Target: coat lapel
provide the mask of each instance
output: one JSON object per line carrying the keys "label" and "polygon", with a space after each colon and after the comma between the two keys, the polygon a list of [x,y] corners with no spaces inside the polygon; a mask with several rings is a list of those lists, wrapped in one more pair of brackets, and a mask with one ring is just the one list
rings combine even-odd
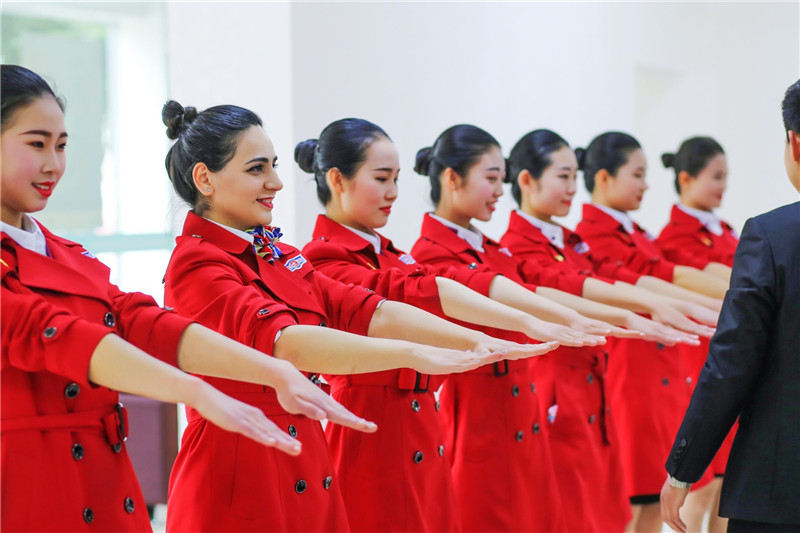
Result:
{"label": "coat lapel", "polygon": [[16,248],[19,279],[26,286],[68,294],[80,295],[106,301],[109,297],[106,287],[110,276],[109,268],[85,251],[80,245],[54,235],[42,226],[51,258],[18,246]]}

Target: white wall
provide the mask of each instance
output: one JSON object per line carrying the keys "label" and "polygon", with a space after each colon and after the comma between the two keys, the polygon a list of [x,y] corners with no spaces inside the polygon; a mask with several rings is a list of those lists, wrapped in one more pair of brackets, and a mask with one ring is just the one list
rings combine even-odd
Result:
{"label": "white wall", "polygon": [[[597,134],[612,129],[630,132],[640,139],[648,156],[650,190],[636,218],[653,232],[659,231],[675,198],[671,174],[660,166],[660,153],[675,150],[684,138],[698,134],[714,135],[729,153],[730,185],[721,214],[739,228],[747,217],[798,198],[784,177],[782,162],[783,134],[779,107],[785,88],[800,76],[800,9],[797,3],[361,3],[317,2],[309,3],[193,3],[169,5],[170,75],[173,98],[201,107],[224,102],[250,106],[262,116],[282,161],[281,174],[287,185],[276,206],[276,220],[292,243],[302,245],[310,238],[315,213],[320,212],[312,180],[292,163],[294,144],[317,135],[330,121],[348,116],[364,117],[383,126],[394,140],[401,155],[401,197],[384,232],[405,249],[416,240],[422,213],[430,209],[427,181],[413,172],[414,154],[451,124],[469,122],[485,128],[499,139],[507,153],[521,134],[543,126],[559,132],[575,146],[584,146]],[[513,202],[508,194],[491,222],[482,226],[491,237],[502,235]],[[572,226],[580,216],[577,206],[565,221]]]}
{"label": "white wall", "polygon": [[[700,133],[715,135],[729,152],[730,186],[722,214],[739,228],[747,217],[798,197],[785,180],[780,153],[783,148],[779,106],[784,89],[800,75],[798,4],[639,3],[585,3],[303,4],[293,5],[294,125],[298,140],[317,135],[329,121],[346,116],[362,116],[384,127],[398,146],[401,158],[401,197],[384,232],[406,249],[416,240],[421,213],[430,208],[427,182],[412,171],[416,149],[430,145],[442,130],[455,123],[472,122],[495,134],[507,153],[522,134],[543,126],[559,132],[575,146],[585,146],[596,134],[613,129],[631,132],[641,140],[649,159],[651,190],[636,218],[653,231],[661,229],[674,196],[671,176],[659,163],[660,152],[676,149],[683,138]],[[512,203],[509,193],[491,223],[482,226],[491,237],[502,235]],[[313,187],[298,169],[297,197],[314,206]],[[298,222],[300,235],[309,236],[313,218],[304,214]],[[566,222],[573,226],[581,214],[575,207]],[[671,81],[659,90],[659,73]]]}

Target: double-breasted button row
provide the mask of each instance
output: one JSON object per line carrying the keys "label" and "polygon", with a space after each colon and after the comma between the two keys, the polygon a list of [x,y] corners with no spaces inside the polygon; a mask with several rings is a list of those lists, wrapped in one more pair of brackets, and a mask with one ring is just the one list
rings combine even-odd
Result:
{"label": "double-breasted button row", "polygon": [[516,397],[519,396],[520,392],[520,390],[519,386],[515,385],[513,385],[511,389],[511,392],[512,396]]}
{"label": "double-breasted button row", "polygon": [[57,333],[57,328],[52,326],[45,328],[43,332],[43,336],[46,338],[53,338]]}
{"label": "double-breasted button row", "polygon": [[421,407],[419,402],[415,399],[411,401],[411,409],[415,412],[419,412]]}
{"label": "double-breasted button row", "polygon": [[323,321],[319,323],[319,326],[322,327],[327,327],[327,323],[324,321]]}
{"label": "double-breasted button row", "polygon": [[519,442],[523,439],[524,435],[524,432],[520,430],[521,431],[517,431],[515,435],[515,439],[518,443]]}
{"label": "double-breasted button row", "polygon": [[[297,481],[295,485],[295,489],[296,493],[301,494],[308,488],[308,483],[302,479]],[[332,476],[326,476],[322,481],[322,486],[324,490],[328,490],[331,485],[333,480]]]}
{"label": "double-breasted button row", "polygon": [[79,394],[80,390],[80,386],[75,382],[68,384],[64,391],[65,396],[69,399],[74,399]]}
{"label": "double-breasted button row", "polygon": [[260,316],[264,316],[268,314],[269,314],[270,310],[265,308],[264,308],[257,310],[257,315]]}
{"label": "double-breasted button row", "polygon": [[665,378],[662,378],[662,385],[664,386],[668,386],[669,384],[669,379],[667,377],[663,377]]}
{"label": "double-breasted button row", "polygon": [[85,452],[84,448],[81,444],[77,443],[72,445],[71,452],[72,456],[74,460],[78,461],[84,458]]}
{"label": "double-breasted button row", "polygon": [[129,514],[133,513],[135,508],[133,499],[129,497],[126,497],[124,501],[124,507],[125,511]]}
{"label": "double-breasted button row", "polygon": [[444,445],[439,445],[438,450],[439,457],[440,456],[444,456],[444,453],[445,449]]}
{"label": "double-breasted button row", "polygon": [[536,387],[534,382],[531,382],[530,385],[531,392],[535,394],[536,392]]}
{"label": "double-breasted button row", "polygon": [[538,434],[540,431],[540,424],[537,422],[532,425],[532,433],[534,434]]}
{"label": "double-breasted button row", "polygon": [[591,414],[588,419],[588,423],[591,424],[593,424],[596,420],[596,416],[595,414]]}
{"label": "double-breasted button row", "polygon": [[588,374],[586,379],[587,381],[587,383],[592,384],[594,381],[594,375],[590,373],[591,374]]}
{"label": "double-breasted button row", "polygon": [[473,262],[468,265],[469,270],[470,269],[477,269],[478,267],[477,263]]}
{"label": "double-breasted button row", "polygon": [[692,377],[687,377],[686,376],[685,381],[687,385],[691,385],[692,381]]}
{"label": "double-breasted button row", "polygon": [[298,433],[296,427],[293,425],[289,425],[288,428],[288,433],[291,437],[296,438]]}
{"label": "double-breasted button row", "polygon": [[83,517],[84,521],[88,524],[92,523],[94,518],[93,511],[92,509],[87,507],[83,509]]}
{"label": "double-breasted button row", "polygon": [[424,453],[420,451],[416,451],[413,456],[413,462],[417,464],[421,463],[424,457]]}
{"label": "double-breasted button row", "polygon": [[112,328],[115,326],[116,322],[114,315],[110,312],[106,312],[104,316],[103,321],[106,326]]}
{"label": "double-breasted button row", "polygon": [[438,412],[440,409],[440,403],[437,399],[437,401],[435,401],[435,410]]}

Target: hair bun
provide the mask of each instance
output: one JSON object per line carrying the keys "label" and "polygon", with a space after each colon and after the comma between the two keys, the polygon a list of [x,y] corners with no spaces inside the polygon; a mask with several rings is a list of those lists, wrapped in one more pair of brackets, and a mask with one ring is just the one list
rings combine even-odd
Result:
{"label": "hair bun", "polygon": [[514,177],[512,176],[511,169],[511,162],[510,158],[504,158],[506,172],[503,181],[505,183],[513,183],[514,181]]}
{"label": "hair bun", "polygon": [[665,153],[661,155],[661,159],[663,164],[665,168],[673,168],[674,166],[676,155],[673,153]]}
{"label": "hair bun", "polygon": [[167,137],[172,140],[177,139],[181,133],[187,129],[188,125],[196,119],[198,115],[197,109],[193,107],[188,107],[184,108],[178,101],[170,100],[164,106],[162,110],[162,121],[167,128]]}
{"label": "hair bun", "polygon": [[294,153],[294,159],[302,170],[307,173],[315,173],[317,168],[316,159],[319,143],[319,139],[310,139],[297,144]]}
{"label": "hair bun", "polygon": [[586,149],[578,147],[580,148],[574,148],[574,152],[577,160],[579,170],[583,171],[585,166],[586,154]]}
{"label": "hair bun", "polygon": [[428,176],[430,172],[430,166],[433,159],[433,151],[432,147],[427,147],[419,150],[416,155],[414,170],[417,173],[424,176]]}

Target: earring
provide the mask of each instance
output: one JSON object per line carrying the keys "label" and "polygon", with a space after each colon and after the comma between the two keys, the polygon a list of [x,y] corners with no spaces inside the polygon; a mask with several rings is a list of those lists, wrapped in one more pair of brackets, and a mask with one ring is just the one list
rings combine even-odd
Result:
{"label": "earring", "polygon": [[209,193],[207,192],[211,192],[211,188],[207,187],[203,189],[203,191]]}

